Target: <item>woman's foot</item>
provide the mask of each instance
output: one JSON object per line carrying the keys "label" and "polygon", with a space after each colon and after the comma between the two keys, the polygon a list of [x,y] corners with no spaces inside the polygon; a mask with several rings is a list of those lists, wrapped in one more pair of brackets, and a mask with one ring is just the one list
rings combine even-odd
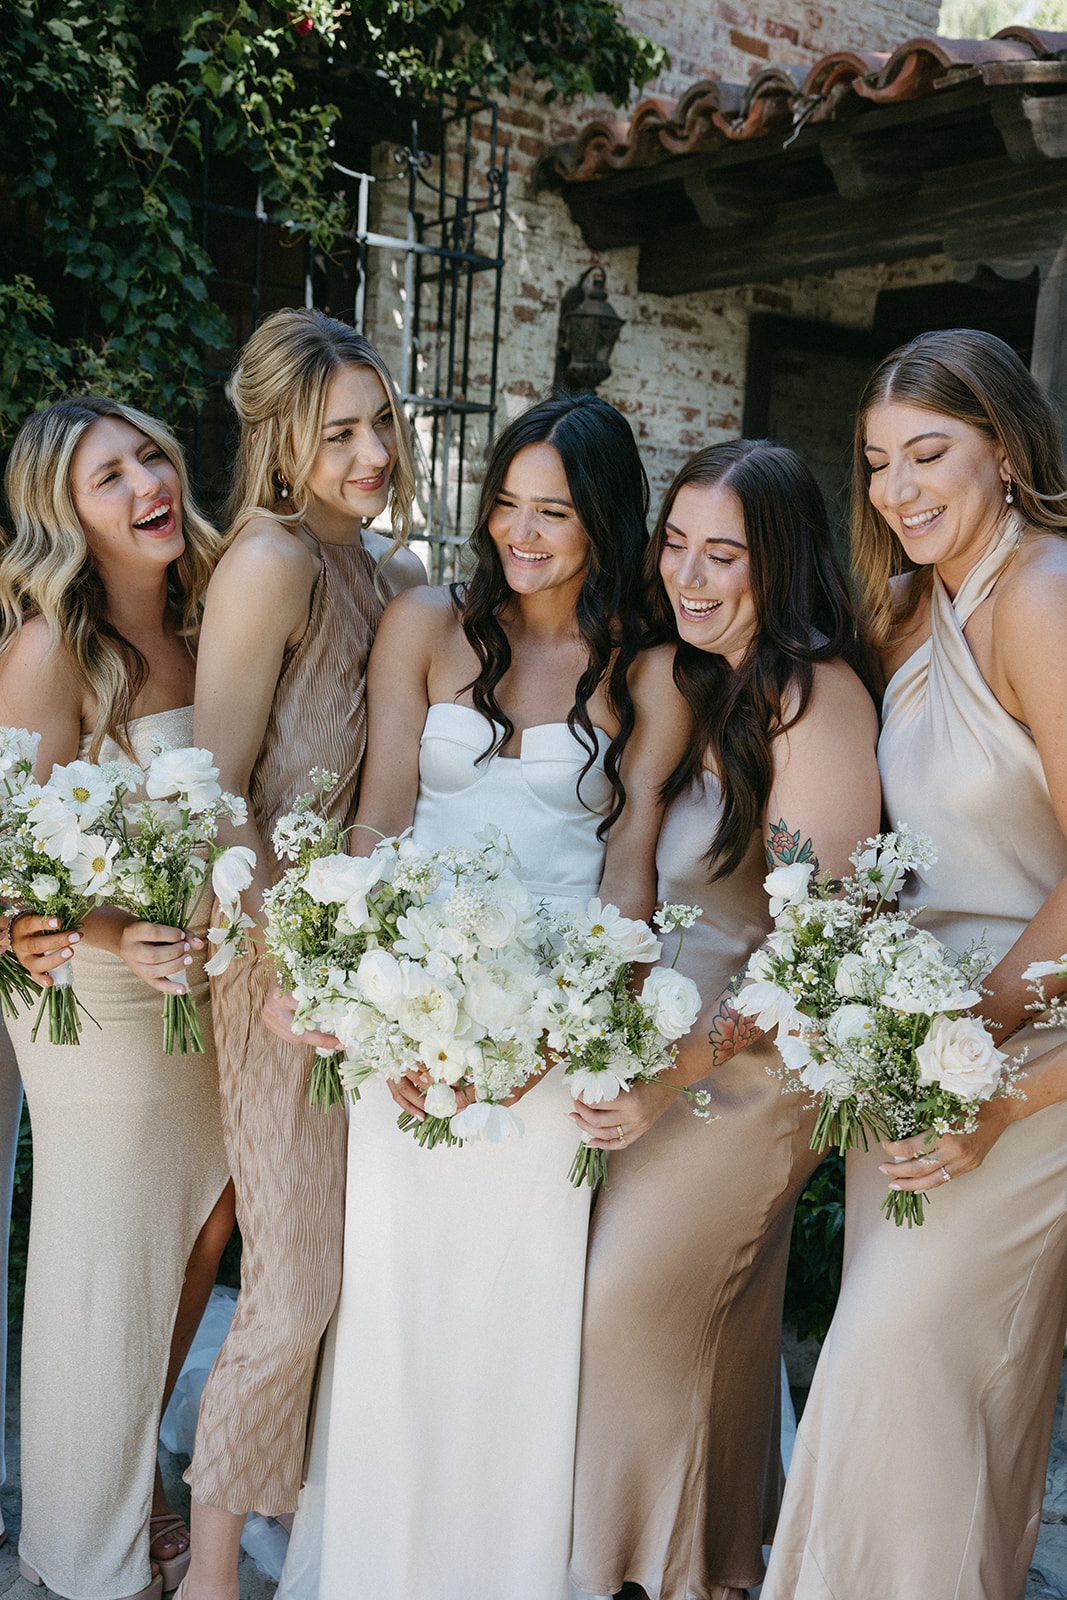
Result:
{"label": "woman's foot", "polygon": [[157,1463],[153,1493],[153,1505],[149,1527],[150,1538],[149,1555],[154,1567],[158,1565],[165,1591],[175,1589],[184,1577],[191,1559],[191,1535],[184,1518],[173,1510],[167,1499],[159,1467]]}

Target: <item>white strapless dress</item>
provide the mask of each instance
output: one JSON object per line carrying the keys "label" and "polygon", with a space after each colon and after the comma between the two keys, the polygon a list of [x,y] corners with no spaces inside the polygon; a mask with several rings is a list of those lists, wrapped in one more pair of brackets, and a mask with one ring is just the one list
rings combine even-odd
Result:
{"label": "white strapless dress", "polygon": [[[569,1093],[557,1066],[521,1100],[524,1138],[501,1146],[422,1149],[396,1126],[397,1109],[384,1084],[370,1084],[350,1113],[343,1293],[326,1341],[309,1467],[277,1600],[566,1600],[579,1356],[589,1191],[572,1189],[567,1176],[577,1141]],[[601,734],[598,760],[575,791],[586,754],[564,723],[526,729],[519,757],[477,761],[489,740],[489,724],[470,707],[431,705],[422,738],[415,837],[427,846],[466,845],[490,822],[507,835],[532,890],[553,900],[586,899],[597,892],[604,853],[595,831],[612,800],[602,764],[608,736]]]}

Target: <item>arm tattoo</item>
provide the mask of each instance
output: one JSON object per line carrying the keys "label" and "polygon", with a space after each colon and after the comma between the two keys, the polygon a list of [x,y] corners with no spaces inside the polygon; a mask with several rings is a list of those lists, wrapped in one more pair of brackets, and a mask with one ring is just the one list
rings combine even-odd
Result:
{"label": "arm tattoo", "polygon": [[819,876],[819,862],[813,851],[811,838],[800,844],[800,830],[791,833],[784,820],[780,819],[772,827],[765,848],[766,864],[771,868],[797,863],[812,863],[812,880]]}
{"label": "arm tattoo", "polygon": [[754,1018],[738,1013],[731,1003],[735,989],[733,985],[723,997],[715,1014],[708,1036],[716,1069],[762,1037],[761,1031],[757,1026]]}

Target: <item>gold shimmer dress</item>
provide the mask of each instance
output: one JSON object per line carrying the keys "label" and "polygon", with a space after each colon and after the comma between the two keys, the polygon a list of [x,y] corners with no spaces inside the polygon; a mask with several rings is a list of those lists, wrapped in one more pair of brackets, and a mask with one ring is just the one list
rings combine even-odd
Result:
{"label": "gold shimmer dress", "polygon": [[[767,1041],[738,1054],[705,1081],[718,1122],[698,1120],[682,1096],[632,1148],[610,1154],[610,1187],[599,1194],[594,1211],[587,1276],[578,1423],[572,1582],[588,1595],[615,1594],[626,1581],[638,1583],[651,1600],[707,1600],[718,1585],[755,1586],[763,1575],[762,1545],[772,1534],[782,1488],[779,1430],[781,1312],[793,1209],[820,1156],[808,1148],[814,1116],[770,1074],[779,1058]],[[705,1004],[719,995],[772,926],[763,880],[767,872],[761,838],[756,834],[742,863],[726,880],[710,884],[703,859],[714,833],[721,803],[718,779],[706,772],[702,783],[677,799],[666,812],[657,852],[658,900],[701,905],[704,915],[684,935],[678,969],[695,980]],[[662,960],[672,960],[678,935],[670,936]]]}
{"label": "gold shimmer dress", "polygon": [[[163,1053],[162,995],[134,976],[118,957],[82,943],[73,958],[75,993],[102,1030],[84,1017],[80,1046],[51,1046],[45,1024],[32,1044],[33,1009],[9,1024],[29,1105],[33,1134],[33,1194],[23,1333],[21,1400],[22,1521],[18,1551],[54,1592],[73,1600],[107,1600],[136,1593],[149,1583],[149,1520],[163,1389],[176,1313],[190,1251],[228,1179],[202,952],[188,970],[205,1040],[205,1053],[167,1056]],[[149,762],[159,741],[176,748],[192,742],[192,706],[132,720],[128,730],[138,761]],[[107,740],[100,760],[122,758],[120,748]],[[202,934],[207,918],[206,904],[194,925]]]}
{"label": "gold shimmer dress", "polygon": [[[215,981],[213,1004],[226,1144],[236,1188],[238,1220],[243,1240],[241,1287],[233,1323],[203,1392],[192,1463],[186,1475],[197,1501],[223,1510],[273,1515],[295,1511],[301,1481],[308,1410],[319,1343],[336,1303],[340,1285],[347,1128],[341,1107],[326,1113],[307,1107],[305,1085],[314,1055],[311,1047],[288,1044],[267,1030],[261,1012],[274,973],[267,963],[236,961]],[[363,546],[323,544],[307,629],[283,663],[263,743],[250,780],[251,808],[276,879],[286,864],[275,859],[270,839],[277,821],[308,788],[311,768],[320,767],[339,773],[342,781],[329,797],[328,810],[345,825],[354,819],[366,734],[365,675],[370,646],[384,606],[373,588],[373,561]]]}
{"label": "gold shimmer dress", "polygon": [[[880,1147],[847,1157],[846,1248],[841,1296],[801,1422],[762,1600],[1021,1600],[1038,1531],[1067,1314],[1067,1105],[1061,1102],[1008,1127],[978,1169],[932,1191],[922,1228],[896,1228],[878,1212],[888,1181],[879,1171]],[[1012,517],[952,600],[934,577],[931,638],[902,665],[887,688],[879,756],[888,815],[930,834],[941,855],[903,902],[923,908],[918,922],[957,951],[984,933],[995,962],[1002,958],[1067,870],[1067,843],[1055,817],[1036,746],[1027,730],[1004,711],[977,670],[962,628],[1013,556],[1020,524]],[[1012,1054],[1029,1044],[1032,1057],[1064,1039],[1063,1033],[1027,1029],[1010,1042]]]}

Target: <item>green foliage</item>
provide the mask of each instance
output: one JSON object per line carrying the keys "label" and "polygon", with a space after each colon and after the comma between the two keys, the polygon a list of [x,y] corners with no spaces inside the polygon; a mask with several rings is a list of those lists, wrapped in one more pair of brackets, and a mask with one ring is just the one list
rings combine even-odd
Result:
{"label": "green foliage", "polygon": [[824,1338],[832,1317],[840,1288],[844,1234],[844,1158],[832,1153],[822,1162],[804,1191],[796,1209],[786,1283],[784,1320],[794,1325],[799,1338]]}
{"label": "green foliage", "polygon": [[[232,332],[208,291],[212,268],[193,207],[206,128],[214,151],[256,176],[271,215],[327,253],[350,217],[331,163],[332,135],[340,114],[333,100],[357,70],[374,74],[361,81],[426,98],[503,90],[524,67],[545,80],[548,96],[599,91],[620,100],[660,68],[663,52],[626,31],[613,0],[522,0],[508,7],[480,0],[367,0],[353,9],[323,0],[66,0],[6,0],[0,60],[0,296],[6,336],[0,376],[0,447],[31,409],[49,403],[59,389],[106,389],[176,422],[198,400],[203,351],[228,347]],[[25,241],[38,241],[52,294],[26,276]]]}

